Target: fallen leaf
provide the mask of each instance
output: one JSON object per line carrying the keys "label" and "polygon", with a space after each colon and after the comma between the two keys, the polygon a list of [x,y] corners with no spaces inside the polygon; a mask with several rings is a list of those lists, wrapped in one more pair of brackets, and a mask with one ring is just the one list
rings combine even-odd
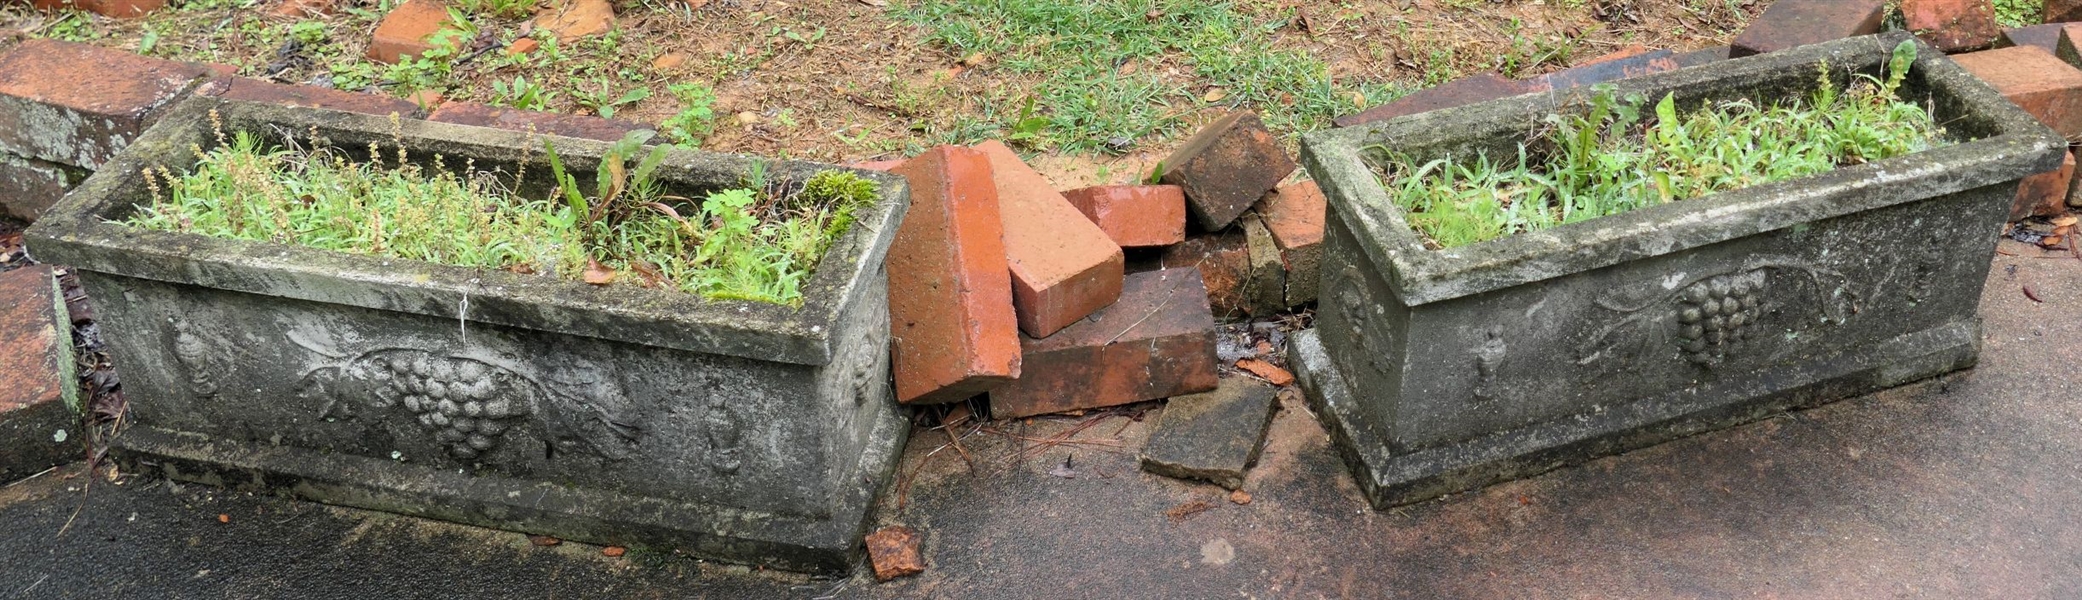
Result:
{"label": "fallen leaf", "polygon": [[884,0],[856,0],[862,4],[873,7],[886,7],[888,3]]}
{"label": "fallen leaf", "polygon": [[987,55],[982,52],[976,52],[962,58],[959,62],[962,66],[975,67],[981,65],[987,60]]}
{"label": "fallen leaf", "polygon": [[1194,515],[1215,508],[1214,504],[1201,500],[1196,499],[1182,504],[1165,511],[1166,517],[1175,522],[1181,522]]}
{"label": "fallen leaf", "polygon": [[610,284],[616,279],[618,273],[595,260],[588,258],[588,264],[582,275],[582,280],[587,284],[603,286]]}
{"label": "fallen leaf", "polygon": [[1239,489],[1231,492],[1228,499],[1233,503],[1239,505],[1249,505],[1252,501],[1252,495],[1243,490]]}
{"label": "fallen leaf", "polygon": [[2064,237],[2061,235],[2050,235],[2041,239],[2040,246],[2050,248],[2058,246]]}
{"label": "fallen leaf", "polygon": [[1203,102],[1212,103],[1218,102],[1227,97],[1228,93],[1226,89],[1219,87],[1215,87],[1207,92],[1203,97]]}
{"label": "fallen leaf", "polygon": [[549,547],[558,545],[562,543],[560,539],[552,536],[544,535],[528,535],[527,537],[532,545],[540,547]]}
{"label": "fallen leaf", "polygon": [[1255,348],[1260,355],[1268,355],[1272,354],[1274,350],[1272,346],[1268,341],[1260,340],[1255,343]]}
{"label": "fallen leaf", "polygon": [[2074,215],[2063,215],[2051,220],[2051,224],[2057,227],[2060,227],[2076,225],[2082,219]]}
{"label": "fallen leaf", "polygon": [[1154,9],[1145,13],[1145,18],[1149,20],[1154,20],[1162,18],[1165,14],[1164,10]]}
{"label": "fallen leaf", "polygon": [[750,125],[758,123],[760,119],[756,113],[749,111],[744,111],[736,114],[734,119],[741,125]]}
{"label": "fallen leaf", "polygon": [[1350,94],[1354,106],[1362,109],[1367,107],[1367,99],[1363,92],[1355,91]]}
{"label": "fallen leaf", "polygon": [[1256,359],[1246,358],[1237,361],[1236,367],[1264,379],[1275,386],[1285,386],[1294,383],[1294,376],[1286,370],[1268,362]]}
{"label": "fallen leaf", "polygon": [[625,555],[627,551],[626,548],[619,546],[608,546],[602,549],[602,555],[609,557],[621,557]]}
{"label": "fallen leaf", "polygon": [[2033,288],[2027,285],[2026,285],[2021,288],[2024,295],[2029,299],[2036,303],[2043,303],[2043,300],[2038,296]]}

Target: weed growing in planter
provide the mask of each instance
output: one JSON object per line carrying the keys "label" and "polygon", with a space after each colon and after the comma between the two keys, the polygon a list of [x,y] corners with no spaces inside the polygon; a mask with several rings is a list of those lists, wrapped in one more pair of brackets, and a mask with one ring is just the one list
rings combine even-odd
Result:
{"label": "weed growing in planter", "polygon": [[1745,98],[1679,114],[1674,97],[1667,95],[1645,116],[1643,98],[1614,99],[1610,93],[1597,93],[1584,114],[1549,115],[1546,128],[1534,134],[1512,161],[1479,154],[1469,161],[1447,157],[1422,163],[1378,145],[1369,149],[1387,159],[1381,162],[1389,197],[1407,213],[1409,223],[1437,247],[1453,247],[1718,192],[1819,173],[1840,166],[1875,161],[1924,150],[1940,143],[1941,130],[1927,110],[1894,96],[1916,54],[1913,43],[1896,48],[1885,80],[1863,75],[1841,91],[1822,73],[1821,84],[1810,98],[1761,107]]}
{"label": "weed growing in planter", "polygon": [[257,136],[241,131],[207,152],[197,146],[198,164],[186,175],[147,170],[153,200],[122,223],[137,227],[237,239],[273,241],[335,251],[386,256],[459,266],[558,276],[604,286],[620,280],[650,287],[669,287],[715,299],[739,299],[799,305],[802,285],[830,245],[850,228],[856,214],[876,199],[876,185],[849,172],[819,172],[797,187],[755,177],[741,188],[713,191],[698,201],[669,194],[653,177],[667,150],[656,146],[636,161],[650,133],[633,133],[610,148],[589,194],[550,146],[545,143],[557,189],[548,200],[519,198],[497,175],[468,164],[451,171],[437,155],[432,169],[412,164],[401,146],[390,164],[372,144],[370,161],[357,162],[335,148],[265,148]]}

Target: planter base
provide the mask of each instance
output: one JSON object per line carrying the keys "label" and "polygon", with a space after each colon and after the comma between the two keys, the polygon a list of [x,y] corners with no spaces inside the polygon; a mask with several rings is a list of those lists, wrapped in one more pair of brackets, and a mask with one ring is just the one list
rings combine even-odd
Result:
{"label": "planter base", "polygon": [[525,532],[554,531],[558,537],[580,542],[682,551],[698,557],[841,575],[857,561],[868,514],[881,490],[866,481],[889,482],[909,430],[908,422],[895,411],[881,411],[856,468],[855,486],[839,491],[840,501],[827,520],[557,486],[540,482],[492,476],[459,474],[453,469],[419,466],[342,454],[329,454],[288,446],[215,439],[140,426],[124,431],[112,443],[127,472],[158,472],[170,479],[254,491],[274,492],[318,502]]}
{"label": "planter base", "polygon": [[1596,413],[1404,453],[1393,452],[1385,436],[1364,424],[1355,396],[1326,353],[1316,330],[1302,331],[1291,337],[1290,360],[1306,395],[1370,503],[1379,510],[1532,475],[1596,458],[1758,419],[1790,409],[1813,406],[1971,367],[1976,363],[1980,341],[1979,319],[1968,319],[1908,334],[1806,363],[1723,380],[1672,393],[1638,399]]}

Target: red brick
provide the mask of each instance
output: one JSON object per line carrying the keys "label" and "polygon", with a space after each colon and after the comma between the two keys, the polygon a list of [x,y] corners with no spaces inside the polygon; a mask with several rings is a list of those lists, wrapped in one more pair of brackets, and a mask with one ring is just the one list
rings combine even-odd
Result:
{"label": "red brick", "polygon": [[1090,222],[1040,175],[1002,143],[992,139],[975,147],[989,157],[1004,227],[1004,244],[1012,278],[1015,312],[1022,332],[1044,338],[1115,302],[1122,290],[1124,256],[1120,248],[1097,226]]}
{"label": "red brick", "polygon": [[871,565],[878,580],[886,582],[897,578],[921,573],[925,566],[920,549],[921,537],[912,529],[900,526],[887,526],[879,529],[865,538]]}
{"label": "red brick", "polygon": [[645,125],[623,121],[587,116],[542,112],[498,107],[474,102],[453,101],[443,103],[428,116],[429,121],[496,128],[517,131],[612,142],[620,140],[629,132],[650,129]]}
{"label": "red brick", "polygon": [[1729,59],[1732,47],[1723,45],[1704,48],[1676,54],[1672,58],[1678,68],[1686,68]]}
{"label": "red brick", "polygon": [[1739,34],[1731,45],[1730,57],[1741,57],[1844,38],[1876,33],[1880,30],[1886,0],[1779,0],[1774,2]]}
{"label": "red brick", "polygon": [[543,10],[533,21],[535,27],[553,32],[558,36],[559,41],[566,42],[579,38],[602,34],[614,29],[616,22],[612,4],[606,0],[565,0],[557,6]]}
{"label": "red brick", "polygon": [[1319,186],[1313,181],[1303,181],[1281,187],[1269,193],[1259,202],[1258,211],[1265,225],[1279,249],[1286,268],[1286,303],[1289,307],[1316,300],[1327,207],[1326,200]]}
{"label": "red brick", "polygon": [[906,162],[904,159],[891,159],[889,160],[868,161],[849,163],[845,166],[858,169],[889,172]]}
{"label": "red brick", "polygon": [[1398,117],[1529,93],[1531,89],[1523,82],[1488,73],[1464,78],[1412,93],[1362,112],[1335,118],[1334,125],[1338,127],[1356,126]]}
{"label": "red brick", "polygon": [[1238,221],[1245,235],[1249,271],[1242,291],[1246,311],[1253,316],[1264,316],[1278,313],[1286,308],[1286,274],[1280,251],[1268,230],[1256,214],[1249,214]]}
{"label": "red brick", "polygon": [[2039,48],[2030,46],[2017,46],[1950,56],[1960,66],[1984,81],[2008,99],[2060,134],[2072,140],[2082,136],[2082,72]]}
{"label": "red brick", "polygon": [[97,168],[157,119],[161,109],[182,96],[193,84],[212,72],[208,66],[148,58],[121,51],[46,39],[24,41],[0,58],[0,151],[70,166]]}
{"label": "red brick", "polygon": [[2054,46],[2053,51],[2058,58],[2070,65],[2082,68],[2082,51],[2077,50],[2082,47],[2082,25],[2063,25],[2059,30],[2054,39]]}
{"label": "red brick", "polygon": [[339,0],[284,0],[271,11],[275,16],[291,18],[306,18],[331,16]]}
{"label": "red brick", "polygon": [[1158,262],[1165,269],[1192,268],[1200,272],[1212,312],[1218,318],[1227,321],[1247,314],[1244,286],[1250,275],[1250,263],[1246,236],[1240,231],[1190,236],[1182,243],[1165,248]]}
{"label": "red brick", "polygon": [[1669,50],[1648,50],[1644,48],[1640,51],[1622,56],[1601,58],[1588,64],[1543,75],[1527,81],[1525,85],[1531,91],[1544,91],[1577,88],[1638,76],[1674,70],[1680,67],[1675,59],[1675,53]]}
{"label": "red brick", "polygon": [[382,116],[397,114],[404,118],[420,118],[423,112],[411,101],[393,96],[351,92],[311,86],[278,84],[266,81],[242,77],[217,78],[198,88],[197,94],[233,100],[332,110]]}
{"label": "red brick", "polygon": [[1296,166],[1276,136],[1266,130],[1253,111],[1234,111],[1203,128],[1163,162],[1162,183],[1182,186],[1187,202],[1188,211],[1201,227],[1209,231],[1217,231],[1228,226],[1262,196],[1295,170]]}
{"label": "red brick", "polygon": [[1108,185],[1083,188],[1064,192],[1067,200],[1108,235],[1118,246],[1134,248],[1167,246],[1184,240],[1185,233],[1185,201],[1182,188],[1172,185]]}
{"label": "red brick", "polygon": [[991,413],[997,418],[1013,418],[1072,410],[1105,407],[1210,390],[1217,386],[1214,324],[1199,275],[1194,269],[1166,269],[1129,275],[1119,302],[1046,339],[1023,338],[1024,361],[1022,378],[990,392]]}
{"label": "red brick", "polygon": [[1996,42],[1995,47],[2036,46],[2051,52],[2056,52],[2061,31],[2067,25],[2062,23],[2049,23],[2005,29]]}
{"label": "red brick", "polygon": [[1658,51],[1643,45],[1634,44],[1606,54],[1572,65],[1572,67],[1581,67],[1630,58]]}
{"label": "red brick", "polygon": [[912,203],[889,249],[885,264],[889,278],[893,368],[898,401],[913,404],[954,402],[972,397],[1020,376],[1021,355],[997,192],[988,158],[974,149],[942,145],[904,163],[891,172],[908,179]]}
{"label": "red brick", "polygon": [[1991,0],[1902,0],[1900,7],[1908,30],[1939,50],[1949,53],[1979,50],[1991,47],[2002,34],[2000,26],[1996,21]]}
{"label": "red brick", "polygon": [[140,18],[165,6],[167,0],[32,0],[31,4],[41,11],[56,11],[66,9],[82,10],[116,18]]}
{"label": "red brick", "polygon": [[0,273],[0,350],[0,407],[0,482],[11,481],[81,457],[79,446],[82,436],[76,411],[77,385],[69,322],[53,270],[47,266],[33,266]]}
{"label": "red brick", "polygon": [[2048,23],[2061,23],[2075,21],[2082,21],[2082,0],[2044,0],[2043,13],[2044,17],[2041,22]]}
{"label": "red brick", "polygon": [[82,170],[35,159],[15,156],[9,153],[0,152],[0,213],[25,221],[34,221],[82,180],[87,174]]}
{"label": "red brick", "polygon": [[2066,212],[2069,189],[2073,182],[2076,169],[2076,160],[2073,152],[2069,152],[2060,167],[2054,170],[2025,177],[2021,182],[2010,212],[2010,219],[2015,220],[2033,216],[2049,216]]}
{"label": "red brick", "polygon": [[419,55],[430,49],[435,35],[451,27],[447,6],[438,0],[405,0],[387,14],[374,32],[366,51],[367,57],[374,61],[395,64],[405,57]]}

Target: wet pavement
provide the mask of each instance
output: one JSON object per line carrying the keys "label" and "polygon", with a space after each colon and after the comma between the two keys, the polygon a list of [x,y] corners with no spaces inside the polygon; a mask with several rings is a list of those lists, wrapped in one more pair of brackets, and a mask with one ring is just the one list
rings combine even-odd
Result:
{"label": "wet pavement", "polygon": [[919,576],[879,585],[862,569],[849,579],[823,579],[706,563],[640,549],[615,559],[581,543],[537,548],[522,535],[135,477],[89,484],[76,466],[0,489],[0,598],[811,598],[1318,597],[1405,598],[2082,598],[2082,321],[2082,260],[2005,241],[1984,295],[1985,345],[1978,369],[1387,512],[1370,511],[1298,395],[1285,394],[1260,463],[1245,482],[1251,502],[1237,505],[1222,488],[1142,474],[1134,458],[1156,413],[1152,406],[957,428],[959,448],[941,428],[914,432],[899,479],[878,510],[876,521],[920,530],[929,569]]}

